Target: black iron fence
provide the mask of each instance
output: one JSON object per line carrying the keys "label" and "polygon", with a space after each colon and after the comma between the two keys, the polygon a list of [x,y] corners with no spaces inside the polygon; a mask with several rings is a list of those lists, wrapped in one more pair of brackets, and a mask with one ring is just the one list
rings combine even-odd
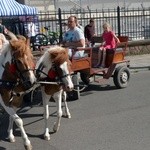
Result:
{"label": "black iron fence", "polygon": [[[79,22],[83,27],[89,23],[90,18],[96,19],[95,20],[96,24],[96,31],[97,35],[100,35],[103,31],[102,26],[104,22],[109,22],[116,33],[118,35],[128,35],[130,40],[142,39],[146,39],[150,38],[150,8],[135,8],[131,9],[125,8],[120,8],[119,5],[116,9],[94,10],[82,11],[84,10],[70,11],[61,11],[61,8],[57,11],[53,12],[39,12],[37,16],[33,16],[34,19],[32,20],[37,23],[38,28],[38,32],[46,34],[45,28],[43,27],[47,27],[49,32],[53,31],[54,32],[59,32],[60,34],[60,41],[61,39],[62,34],[67,28],[67,19],[70,15],[74,15],[78,17]],[[4,21],[6,26],[9,26],[10,31],[13,26],[13,30],[16,34],[20,33],[21,34],[25,34],[25,32],[22,25],[26,23],[25,19],[24,21],[20,20],[21,17],[27,18],[24,16],[9,16],[9,18],[17,18],[15,17],[19,18],[17,19],[11,19],[11,26],[9,21],[5,21],[5,17],[1,17]],[[13,24],[12,20],[15,22]],[[20,28],[20,24],[21,22],[21,26]]]}

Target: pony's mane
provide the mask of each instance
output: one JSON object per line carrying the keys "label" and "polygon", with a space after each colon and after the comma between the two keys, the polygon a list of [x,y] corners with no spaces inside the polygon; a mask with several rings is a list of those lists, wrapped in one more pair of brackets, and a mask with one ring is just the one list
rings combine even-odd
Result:
{"label": "pony's mane", "polygon": [[20,56],[21,57],[25,55],[30,56],[28,57],[32,56],[32,55],[31,51],[29,47],[25,42],[26,41],[24,41],[20,39],[16,40],[11,40],[10,43],[12,47],[12,51],[13,53],[17,53],[18,57]]}
{"label": "pony's mane", "polygon": [[15,56],[15,57],[20,58],[24,58],[22,57],[27,56],[27,60],[30,67],[34,68],[35,66],[34,62],[34,58],[32,54],[31,50],[25,40],[21,39],[17,39],[19,40],[12,40],[10,41],[12,48],[12,52],[14,52]]}
{"label": "pony's mane", "polygon": [[26,37],[25,37],[21,35],[17,35],[17,39],[22,40],[26,43],[27,43],[27,41]]}
{"label": "pony's mane", "polygon": [[52,60],[55,64],[59,65],[65,62],[66,60],[67,62],[69,58],[68,55],[67,49],[64,48],[59,46],[55,46],[49,49],[48,50],[48,51],[50,55],[50,59],[52,59]]}

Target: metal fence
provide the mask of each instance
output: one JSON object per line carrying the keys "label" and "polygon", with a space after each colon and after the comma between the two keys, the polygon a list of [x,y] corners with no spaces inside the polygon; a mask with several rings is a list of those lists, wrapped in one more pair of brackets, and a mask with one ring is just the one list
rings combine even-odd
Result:
{"label": "metal fence", "polygon": [[[75,12],[71,11],[61,11],[60,8],[58,12],[50,13],[52,12],[43,13],[39,13],[39,19],[40,27],[47,26],[49,26],[52,31],[62,31],[66,30],[65,22],[66,24],[67,22],[67,18],[71,15],[76,15],[79,21],[79,22],[83,27],[89,23],[90,18],[91,18],[95,19],[96,23],[96,31],[97,35],[101,34],[103,32],[102,25],[105,22],[109,22],[116,33],[118,35],[128,35],[130,40],[142,39],[146,39],[150,38],[150,8],[142,8],[124,9],[120,9],[120,7],[115,8],[117,9],[97,10],[93,10],[87,11],[79,10]],[[59,24],[61,23],[62,25]]]}
{"label": "metal fence", "polygon": [[[50,31],[58,32],[63,33],[67,28],[67,20],[70,15],[74,15],[78,18],[79,22],[83,27],[89,23],[90,18],[96,19],[95,20],[96,24],[96,31],[97,35],[100,35],[103,31],[102,26],[104,22],[109,22],[116,33],[118,35],[124,35],[129,36],[130,41],[131,40],[142,39],[146,39],[150,38],[150,8],[135,8],[131,9],[125,8],[121,9],[119,6],[115,9],[95,10],[82,11],[84,10],[70,11],[61,11],[61,8],[57,11],[53,12],[39,12],[35,19],[34,20],[38,26],[38,32],[40,32],[45,33],[44,28],[44,27],[48,27]],[[15,22],[13,26],[14,28],[16,20],[18,25],[20,21],[15,19]],[[20,32],[21,34],[25,32]],[[20,18],[20,16],[17,17]],[[32,17],[35,18],[35,16]]]}

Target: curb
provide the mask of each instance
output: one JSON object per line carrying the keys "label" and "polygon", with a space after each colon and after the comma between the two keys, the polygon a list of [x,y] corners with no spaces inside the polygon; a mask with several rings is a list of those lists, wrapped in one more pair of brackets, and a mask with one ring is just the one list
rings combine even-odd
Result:
{"label": "curb", "polygon": [[144,66],[142,67],[130,67],[128,68],[132,70],[131,71],[135,72],[136,71],[150,71],[150,66]]}

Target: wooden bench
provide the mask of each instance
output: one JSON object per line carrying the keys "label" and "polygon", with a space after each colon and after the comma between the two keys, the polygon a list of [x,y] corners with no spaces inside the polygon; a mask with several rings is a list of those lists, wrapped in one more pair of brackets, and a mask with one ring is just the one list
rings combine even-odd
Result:
{"label": "wooden bench", "polygon": [[112,52],[108,50],[106,56],[106,63],[105,61],[106,67],[108,67],[113,63],[118,63],[123,61],[125,56],[125,52],[127,47],[128,41],[128,37],[126,36],[120,36],[118,37],[120,41],[121,42],[117,45],[116,49],[112,50]]}
{"label": "wooden bench", "polygon": [[72,65],[72,67],[71,67],[73,71],[77,72],[78,71],[88,70],[89,69],[90,71],[91,67],[92,53],[92,48],[91,47],[88,47],[84,48],[77,48],[76,52],[77,51],[84,50],[85,51],[84,56],[79,58],[74,58],[74,56],[73,58],[74,54],[71,59]]}

